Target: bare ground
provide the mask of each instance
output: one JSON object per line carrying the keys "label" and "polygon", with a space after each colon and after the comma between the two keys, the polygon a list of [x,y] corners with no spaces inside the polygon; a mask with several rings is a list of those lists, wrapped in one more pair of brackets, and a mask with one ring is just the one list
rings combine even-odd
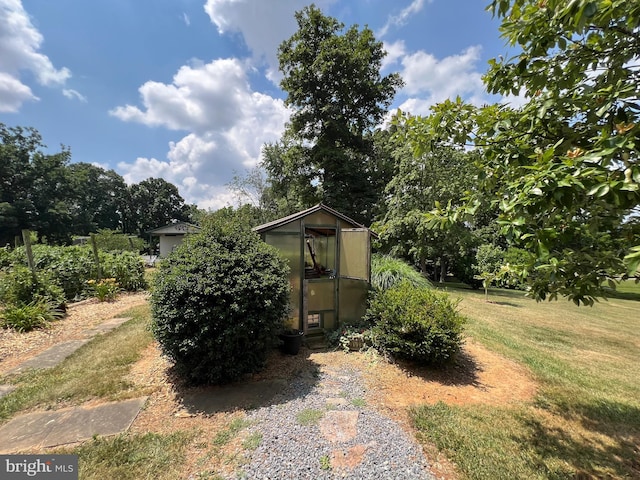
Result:
{"label": "bare ground", "polygon": [[[443,369],[417,368],[402,362],[390,362],[371,352],[313,351],[305,348],[296,356],[285,356],[276,351],[272,354],[264,371],[246,380],[285,379],[316,369],[358,368],[363,373],[368,391],[367,405],[396,420],[408,431],[412,429],[408,416],[408,407],[425,403],[432,404],[441,401],[449,404],[462,405],[474,403],[501,405],[530,400],[535,393],[537,387],[524,368],[468,339],[461,354],[455,363]],[[242,435],[223,447],[213,445],[211,440],[234,419],[244,416],[243,410],[210,414],[194,414],[186,410],[180,400],[184,389],[172,377],[169,363],[154,343],[147,348],[130,372],[129,381],[151,393],[148,402],[131,427],[132,432],[168,433],[181,430],[197,432],[198,441],[191,442],[183,472],[186,479],[203,471],[204,466],[230,472],[242,461]],[[0,330],[0,374],[56,343],[80,337],[82,331],[118,315],[132,307],[142,305],[147,301],[147,295],[143,293],[120,295],[115,302],[99,303],[96,299],[70,305],[67,317],[53,324],[50,329],[22,334],[8,330]],[[425,453],[437,478],[455,479],[457,475],[454,466],[431,445],[425,445]]]}

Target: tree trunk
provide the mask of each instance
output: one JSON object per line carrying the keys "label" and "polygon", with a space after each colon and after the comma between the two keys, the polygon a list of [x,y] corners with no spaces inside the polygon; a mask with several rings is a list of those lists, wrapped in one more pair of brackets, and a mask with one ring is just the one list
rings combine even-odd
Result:
{"label": "tree trunk", "polygon": [[439,277],[440,277],[439,281],[440,283],[444,283],[446,279],[446,261],[444,256],[441,256],[439,262],[440,260],[440,272]]}

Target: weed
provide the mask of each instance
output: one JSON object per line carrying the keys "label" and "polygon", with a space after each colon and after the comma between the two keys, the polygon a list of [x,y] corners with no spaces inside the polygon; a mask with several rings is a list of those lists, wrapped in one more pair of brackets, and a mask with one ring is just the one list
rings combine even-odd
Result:
{"label": "weed", "polygon": [[364,399],[360,398],[356,398],[351,401],[352,405],[356,406],[357,407],[364,407],[366,406],[366,402]]}
{"label": "weed", "polygon": [[296,417],[297,423],[301,425],[306,426],[316,425],[323,416],[324,412],[314,409],[304,409],[298,413]]}
{"label": "weed", "polygon": [[247,437],[242,443],[243,448],[250,450],[254,450],[258,448],[262,442],[263,436],[260,432],[254,432]]}
{"label": "weed", "polygon": [[331,464],[329,456],[325,455],[322,455],[319,460],[320,464],[320,468],[323,470],[330,470],[331,468]]}

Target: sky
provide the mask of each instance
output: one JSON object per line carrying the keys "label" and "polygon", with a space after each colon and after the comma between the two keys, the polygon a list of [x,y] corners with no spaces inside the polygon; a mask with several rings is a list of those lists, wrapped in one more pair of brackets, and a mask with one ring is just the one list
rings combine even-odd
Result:
{"label": "sky", "polygon": [[[235,174],[242,175],[259,162],[263,144],[279,140],[291,112],[283,105],[287,94],[279,88],[277,46],[297,30],[294,14],[311,2],[295,0],[0,0],[0,122],[10,126],[30,126],[40,131],[48,153],[59,152],[61,144],[70,148],[73,162],[85,162],[118,172],[130,184],[158,176],[176,185],[185,201],[210,210],[235,204],[236,199],[227,186]],[[347,25],[368,26],[387,51],[381,74],[399,72],[406,85],[398,91],[391,108],[425,116],[434,103],[458,96],[476,104],[507,100],[487,95],[481,79],[489,60],[509,51],[498,30],[499,22],[484,10],[489,0],[315,0],[316,7]]]}

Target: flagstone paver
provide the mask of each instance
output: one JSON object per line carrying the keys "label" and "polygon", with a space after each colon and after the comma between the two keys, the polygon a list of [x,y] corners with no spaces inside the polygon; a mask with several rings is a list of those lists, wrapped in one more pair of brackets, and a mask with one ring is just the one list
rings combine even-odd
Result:
{"label": "flagstone paver", "polygon": [[122,401],[109,403],[92,407],[75,407],[56,411],[38,412],[17,416],[0,428],[0,453],[16,452],[28,449],[51,447],[78,442],[90,439],[95,435],[107,436],[116,434],[127,430],[135,419],[148,397],[143,397]]}
{"label": "flagstone paver", "polygon": [[126,317],[114,318],[106,321],[92,328],[86,330],[82,332],[84,338],[66,341],[55,345],[6,372],[9,375],[21,373],[29,369],[33,369],[37,370],[55,367],[79,348],[90,340],[96,335],[106,333],[118,327],[130,319]]}
{"label": "flagstone paver", "polygon": [[348,442],[357,436],[357,424],[359,413],[358,411],[328,411],[320,421],[319,427],[322,434],[326,439],[333,443],[341,443]]}

